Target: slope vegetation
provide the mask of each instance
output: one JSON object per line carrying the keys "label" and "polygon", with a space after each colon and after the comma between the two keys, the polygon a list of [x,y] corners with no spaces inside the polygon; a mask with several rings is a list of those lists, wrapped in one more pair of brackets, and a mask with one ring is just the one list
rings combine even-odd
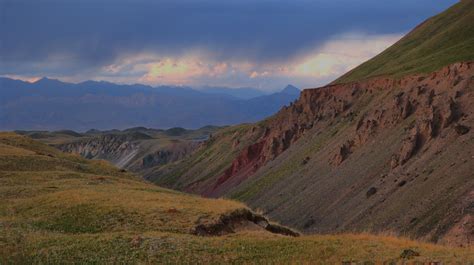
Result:
{"label": "slope vegetation", "polygon": [[444,12],[427,20],[416,28],[395,44],[383,52],[339,78],[333,83],[347,83],[378,76],[391,76],[400,77],[408,74],[421,73],[428,73],[439,69],[450,64],[458,62],[474,60],[474,16],[474,1],[470,0],[463,0],[458,3]]}
{"label": "slope vegetation", "polygon": [[230,263],[288,263],[297,261],[307,263],[313,262],[332,263],[355,261],[401,261],[405,259],[416,261],[455,261],[465,263],[474,260],[473,250],[437,246],[383,236],[360,235],[310,236],[293,237],[284,235],[297,235],[289,229],[270,223],[263,217],[250,211],[242,203],[220,199],[205,199],[161,188],[147,183],[104,162],[86,160],[76,156],[61,153],[55,149],[25,137],[10,133],[0,133],[0,264],[125,263],[210,263],[215,264]]}

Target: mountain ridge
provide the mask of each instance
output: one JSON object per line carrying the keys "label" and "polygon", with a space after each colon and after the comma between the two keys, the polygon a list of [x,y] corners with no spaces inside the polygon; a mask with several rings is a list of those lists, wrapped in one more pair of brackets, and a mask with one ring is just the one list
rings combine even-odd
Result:
{"label": "mountain ridge", "polygon": [[219,126],[255,121],[275,113],[282,106],[288,104],[297,98],[297,94],[289,94],[280,92],[246,99],[240,99],[228,95],[205,93],[186,87],[173,87],[163,86],[155,87],[140,85],[121,85],[105,82],[90,81],[74,84],[46,78],[33,83],[5,78],[0,78],[0,130],[54,130],[69,129],[81,131],[92,129],[122,129],[137,126],[142,126],[158,128],[170,128],[175,127],[198,128],[211,124]]}
{"label": "mountain ridge", "polygon": [[474,19],[474,1],[468,0],[461,1],[441,13],[426,20],[416,27],[396,43],[378,55],[356,67],[331,83],[344,83],[356,81],[373,77],[380,77],[384,76],[397,78],[408,74],[425,73],[429,73],[451,64],[464,61],[474,61],[474,27],[472,23]]}

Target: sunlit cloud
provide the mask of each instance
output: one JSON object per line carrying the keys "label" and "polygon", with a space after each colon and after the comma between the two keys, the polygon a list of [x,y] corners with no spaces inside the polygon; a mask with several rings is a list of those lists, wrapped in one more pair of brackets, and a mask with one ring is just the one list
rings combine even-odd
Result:
{"label": "sunlit cloud", "polygon": [[265,71],[261,72],[254,71],[250,73],[250,78],[253,78],[251,79],[255,78],[269,76],[270,74],[270,72],[269,71]]}
{"label": "sunlit cloud", "polygon": [[[171,85],[199,87],[204,86],[252,87],[268,91],[281,89],[287,84],[293,84],[302,88],[321,86],[333,80],[346,72],[379,53],[401,38],[402,34],[376,35],[371,35],[359,33],[348,33],[331,38],[327,41],[311,50],[288,59],[284,62],[261,62],[257,60],[241,59],[219,59],[209,50],[190,49],[190,53],[177,56],[147,52],[124,54],[111,63],[100,67],[94,73],[88,72],[83,75],[79,74],[57,77],[62,80],[71,82],[80,82],[88,79],[109,81],[119,83],[140,83],[150,85]],[[12,75],[8,77],[33,82],[41,77],[35,76]]]}
{"label": "sunlit cloud", "polygon": [[374,36],[363,34],[350,33],[340,36],[329,41],[305,57],[295,64],[292,74],[296,76],[306,76],[317,77],[336,76],[340,75],[381,52],[401,38],[403,34],[376,35]]}
{"label": "sunlit cloud", "polygon": [[[355,66],[373,56],[397,39],[401,34],[383,35],[389,33],[406,32],[427,18],[443,10],[458,1],[437,1],[433,0],[405,1],[309,1],[305,0],[283,1],[276,0],[262,1],[156,1],[152,0],[124,1],[112,5],[107,0],[87,1],[52,1],[23,0],[10,2],[0,25],[0,32],[4,33],[0,47],[0,75],[16,75],[18,79],[29,80],[44,76],[74,83],[90,80],[101,80],[123,84],[142,83],[155,86],[164,85],[254,87],[269,91],[280,89],[289,83],[302,88],[324,85]],[[360,33],[342,34],[356,31]]]}
{"label": "sunlit cloud", "polygon": [[337,74],[337,67],[343,63],[340,59],[330,54],[324,53],[319,53],[313,56],[312,56],[301,63],[295,66],[293,74],[297,75],[306,76],[324,76]]}
{"label": "sunlit cloud", "polygon": [[216,80],[220,80],[245,73],[250,73],[255,67],[255,63],[245,62],[241,62],[221,61],[212,59],[212,55],[204,51],[195,51],[192,53],[177,57],[148,53],[135,54],[124,56],[109,65],[102,67],[95,77],[95,79],[105,79],[111,81],[119,79],[123,80],[125,75],[130,83],[137,82],[152,85],[203,85],[212,84]]}
{"label": "sunlit cloud", "polygon": [[287,83],[291,83],[303,87],[315,87],[331,81],[361,63],[376,55],[401,38],[402,34],[376,35],[371,35],[359,33],[349,33],[331,38],[323,44],[305,53],[294,57],[283,63],[263,63],[256,61],[244,60],[240,61],[236,59],[223,61],[214,59],[211,52],[194,50],[189,54],[178,57],[173,57],[150,53],[143,53],[124,56],[112,64],[104,66],[100,75],[95,77],[117,82],[118,80],[130,83],[142,83],[152,85],[164,85],[215,86],[251,86],[269,90],[278,89]]}
{"label": "sunlit cloud", "polygon": [[41,79],[43,77],[37,76],[32,76],[14,75],[8,74],[6,75],[2,75],[2,77],[4,77],[12,79],[19,80],[27,82],[33,83]]}
{"label": "sunlit cloud", "polygon": [[205,69],[204,65],[200,63],[195,61],[181,60],[176,60],[168,58],[156,63],[149,63],[149,70],[147,74],[143,76],[140,80],[149,83],[155,83],[160,82],[174,84],[182,84],[187,83],[190,78],[204,74],[211,69]]}

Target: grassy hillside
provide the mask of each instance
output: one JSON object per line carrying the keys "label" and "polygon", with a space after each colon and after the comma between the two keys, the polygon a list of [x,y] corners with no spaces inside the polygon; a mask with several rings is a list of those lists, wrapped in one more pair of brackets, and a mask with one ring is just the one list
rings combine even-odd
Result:
{"label": "grassy hillside", "polygon": [[457,4],[442,13],[427,20],[412,31],[396,43],[377,56],[362,64],[336,80],[332,83],[346,83],[383,75],[398,77],[415,73],[426,73],[434,71],[444,66],[457,62],[474,60],[474,1],[468,0],[464,0]]}
{"label": "grassy hillside", "polygon": [[244,263],[273,263],[310,262],[337,263],[344,261],[401,261],[400,255],[408,248],[420,254],[411,259],[419,261],[457,261],[463,263],[474,260],[473,249],[449,248],[383,236],[359,235],[313,236],[291,237],[273,234],[254,226],[242,226],[233,233],[221,236],[206,237],[193,235],[192,231],[196,224],[211,224],[223,215],[246,207],[234,201],[205,199],[168,190],[149,184],[100,161],[89,161],[76,156],[65,154],[31,139],[11,133],[0,133],[0,264],[72,263],[210,263],[221,264],[225,262]]}

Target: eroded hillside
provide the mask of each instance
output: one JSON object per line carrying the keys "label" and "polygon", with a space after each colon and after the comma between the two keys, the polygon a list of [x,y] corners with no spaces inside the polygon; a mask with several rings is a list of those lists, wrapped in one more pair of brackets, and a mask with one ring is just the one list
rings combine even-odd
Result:
{"label": "eroded hillside", "polygon": [[[164,179],[166,185],[212,197],[227,196],[242,200],[284,223],[309,232],[359,231],[363,230],[390,231],[435,241],[446,240],[464,245],[472,240],[473,167],[473,90],[474,63],[457,63],[427,75],[413,75],[399,79],[381,78],[355,83],[335,85],[303,91],[298,101],[280,111],[277,115],[258,124],[228,130],[219,134],[189,160],[180,165],[181,174],[174,174],[171,183],[165,172],[160,172],[155,180],[159,183]],[[231,161],[198,154],[226,152],[235,158]],[[212,174],[198,170],[203,167],[221,169]],[[220,143],[225,139],[227,145]]]}

